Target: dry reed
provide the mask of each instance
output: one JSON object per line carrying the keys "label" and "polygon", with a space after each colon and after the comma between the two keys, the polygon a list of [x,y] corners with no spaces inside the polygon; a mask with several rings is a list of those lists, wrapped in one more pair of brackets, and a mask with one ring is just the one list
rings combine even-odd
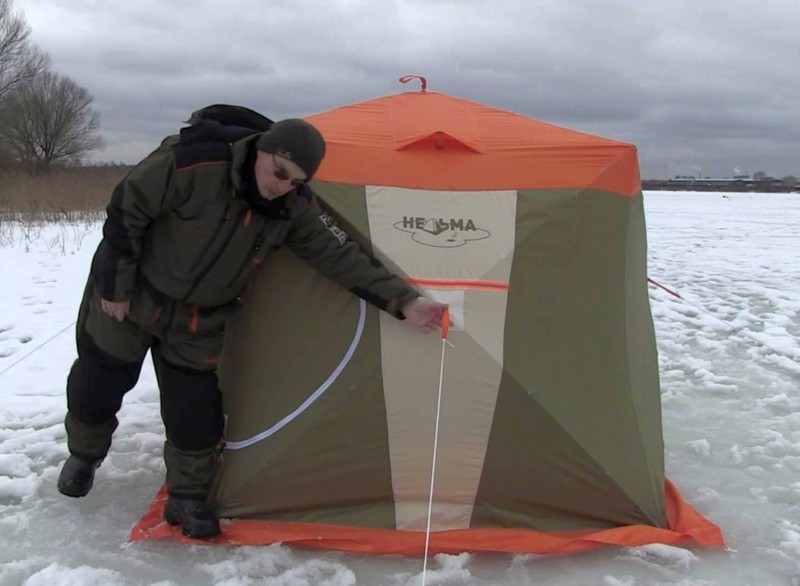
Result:
{"label": "dry reed", "polygon": [[95,226],[105,218],[105,209],[114,188],[130,169],[123,166],[106,166],[102,167],[53,168],[48,173],[36,176],[17,168],[0,169],[0,247],[12,245],[21,240],[27,250],[29,243],[39,237],[46,226],[57,224],[62,235],[60,248],[64,247],[67,234],[78,246],[90,226]]}

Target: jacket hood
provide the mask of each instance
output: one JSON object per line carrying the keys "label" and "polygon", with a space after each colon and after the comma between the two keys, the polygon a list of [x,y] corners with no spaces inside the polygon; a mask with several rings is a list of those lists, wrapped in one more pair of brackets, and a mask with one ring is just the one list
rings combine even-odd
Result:
{"label": "jacket hood", "polygon": [[232,125],[225,125],[215,120],[205,119],[180,130],[180,139],[181,143],[188,144],[210,141],[220,141],[232,143],[255,134],[260,134],[261,131],[250,128]]}

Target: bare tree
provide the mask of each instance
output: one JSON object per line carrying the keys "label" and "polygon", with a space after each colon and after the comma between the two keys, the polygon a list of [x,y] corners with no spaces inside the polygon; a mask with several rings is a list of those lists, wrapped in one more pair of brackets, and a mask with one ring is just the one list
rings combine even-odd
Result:
{"label": "bare tree", "polygon": [[0,119],[0,141],[20,159],[35,164],[38,171],[46,171],[52,162],[78,163],[89,153],[103,146],[103,141],[99,134],[99,114],[90,107],[94,99],[87,90],[68,77],[49,72],[44,72],[20,88],[8,97],[7,104]]}
{"label": "bare tree", "polygon": [[5,97],[17,88],[30,80],[47,69],[49,62],[47,55],[31,45],[29,37],[31,31],[23,16],[13,11],[13,5],[11,0],[0,0],[0,106],[1,108]]}

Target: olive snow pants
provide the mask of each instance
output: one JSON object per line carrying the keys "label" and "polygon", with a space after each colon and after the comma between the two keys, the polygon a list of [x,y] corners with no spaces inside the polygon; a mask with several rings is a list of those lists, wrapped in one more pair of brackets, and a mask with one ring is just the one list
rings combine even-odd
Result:
{"label": "olive snow pants", "polygon": [[106,456],[118,421],[116,416],[122,405],[124,395],[136,385],[146,354],[150,351],[160,392],[161,414],[166,432],[164,456],[167,471],[166,482],[171,496],[197,498],[206,496],[215,470],[224,424],[221,393],[218,387],[216,364],[223,342],[225,322],[232,312],[230,307],[210,309],[188,306],[141,290],[132,298],[129,316],[121,322],[101,310],[99,296],[89,280],[81,303],[76,330],[78,357],[71,368],[67,382],[67,414],[65,422],[70,453],[88,460],[99,460]]}

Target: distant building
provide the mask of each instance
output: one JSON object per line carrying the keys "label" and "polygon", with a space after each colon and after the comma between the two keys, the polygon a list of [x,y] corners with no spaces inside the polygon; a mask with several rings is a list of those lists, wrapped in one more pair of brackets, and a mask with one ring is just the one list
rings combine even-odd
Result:
{"label": "distant building", "polygon": [[799,192],[800,188],[796,183],[786,184],[780,179],[769,177],[760,180],[756,180],[746,175],[738,175],[732,178],[697,178],[690,176],[679,176],[665,180],[656,179],[642,180],[642,189],[647,190],[701,191],[761,192]]}

